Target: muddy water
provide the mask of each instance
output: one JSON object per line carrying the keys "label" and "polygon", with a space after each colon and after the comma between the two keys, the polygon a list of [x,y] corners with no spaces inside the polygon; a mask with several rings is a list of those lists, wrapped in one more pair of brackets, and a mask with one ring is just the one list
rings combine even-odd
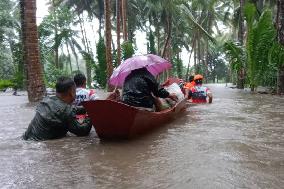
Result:
{"label": "muddy water", "polygon": [[284,184],[284,99],[276,96],[252,94],[234,89],[227,88],[223,85],[211,85],[215,97],[212,105],[199,105],[189,107],[183,117],[166,126],[135,140],[123,142],[102,142],[98,139],[94,130],[92,130],[90,136],[81,138],[70,135],[64,139],[41,142],[29,142],[21,140],[20,136],[25,130],[34,113],[34,107],[26,106],[27,96],[14,97],[9,94],[0,94],[0,113],[1,117],[0,128],[0,188],[129,188],[209,188],[283,188]]}

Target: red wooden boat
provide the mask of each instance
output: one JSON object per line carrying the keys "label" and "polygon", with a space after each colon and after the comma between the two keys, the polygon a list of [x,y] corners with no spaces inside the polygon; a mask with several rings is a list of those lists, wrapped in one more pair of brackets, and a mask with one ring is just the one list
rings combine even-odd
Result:
{"label": "red wooden boat", "polygon": [[116,101],[110,100],[105,100],[87,101],[82,104],[86,108],[88,115],[91,119],[96,132],[101,139],[123,139],[132,138],[138,135],[145,133],[166,123],[167,123],[177,116],[181,111],[185,109],[186,103],[186,99],[178,103],[174,107],[158,112],[151,112],[143,110],[138,109],[134,107]]}

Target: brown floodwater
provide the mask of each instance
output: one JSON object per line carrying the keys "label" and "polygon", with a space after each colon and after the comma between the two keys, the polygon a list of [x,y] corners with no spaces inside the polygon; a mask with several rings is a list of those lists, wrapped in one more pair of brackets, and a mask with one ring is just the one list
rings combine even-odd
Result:
{"label": "brown floodwater", "polygon": [[4,93],[0,93],[0,113],[1,117],[0,128],[0,188],[119,188],[123,189],[128,188],[169,188],[178,189],[199,188],[203,189],[212,188],[224,189],[233,188],[268,188],[279,189],[284,187],[284,97],[260,94],[253,94],[235,89],[227,88],[223,85],[210,85],[214,95],[213,104],[207,104],[190,106],[179,119],[146,135],[130,141],[100,141],[93,128],[90,135],[86,137],[76,137],[71,134],[63,139],[40,142],[24,141],[20,137],[27,127],[34,114],[34,107],[27,105],[27,96],[14,96]]}

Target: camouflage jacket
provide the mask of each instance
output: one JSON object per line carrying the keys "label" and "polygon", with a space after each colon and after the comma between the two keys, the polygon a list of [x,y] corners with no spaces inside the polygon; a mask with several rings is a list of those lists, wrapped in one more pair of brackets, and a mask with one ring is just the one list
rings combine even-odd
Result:
{"label": "camouflage jacket", "polygon": [[36,113],[33,119],[29,125],[27,130],[23,135],[23,139],[27,140],[31,139],[32,140],[43,140],[60,138],[65,136],[68,131],[78,136],[84,136],[88,135],[90,131],[92,126],[90,120],[87,118],[84,122],[80,124],[76,119],[76,109],[70,105],[66,103],[59,98],[55,96],[51,97],[47,97],[40,102],[36,109]]}

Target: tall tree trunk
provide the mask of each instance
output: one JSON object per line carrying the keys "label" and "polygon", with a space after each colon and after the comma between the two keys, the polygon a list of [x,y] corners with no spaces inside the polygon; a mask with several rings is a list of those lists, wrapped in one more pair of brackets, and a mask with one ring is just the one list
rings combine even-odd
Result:
{"label": "tall tree trunk", "polygon": [[86,39],[85,32],[83,31],[83,27],[82,23],[83,21],[80,15],[78,13],[79,22],[81,33],[83,40],[82,40],[84,48],[84,49],[87,53],[87,45],[86,40],[85,37]]}
{"label": "tall tree trunk", "polygon": [[56,68],[57,68],[61,67],[59,65],[59,51],[58,36],[59,38],[58,34],[58,30],[57,15],[56,6],[54,0],[52,0],[53,13],[55,18],[54,17],[55,23],[54,31],[55,35],[55,42],[56,46],[55,44],[54,55],[54,63]]}
{"label": "tall tree trunk", "polygon": [[166,26],[167,35],[164,46],[162,54],[163,59],[164,58],[166,54],[167,49],[171,36],[172,26],[171,17],[169,14],[167,17],[167,28]]}
{"label": "tall tree trunk", "polygon": [[238,39],[241,44],[242,45],[243,45],[244,35],[244,8],[245,0],[240,0],[240,7],[239,22],[239,26]]}
{"label": "tall tree trunk", "polygon": [[258,12],[261,14],[263,12],[264,4],[265,3],[264,0],[258,0],[257,5]]}
{"label": "tall tree trunk", "polygon": [[157,23],[155,33],[156,33],[157,43],[157,54],[160,55],[161,55],[160,46],[160,27],[158,21]]}
{"label": "tall tree trunk", "polygon": [[30,102],[36,102],[40,101],[43,97],[45,93],[45,87],[43,79],[43,74],[42,65],[40,64],[39,51],[38,37],[36,21],[36,0],[20,0],[21,11],[21,15],[22,37],[24,57],[24,62],[27,72],[27,84],[28,98]]}
{"label": "tall tree trunk", "polygon": [[[284,46],[284,1],[282,0],[278,0],[277,5],[277,23],[278,39],[279,43],[283,46]],[[279,67],[277,82],[278,83],[277,88],[277,93],[279,94],[283,94],[284,92],[284,64],[281,64],[283,65]]]}
{"label": "tall tree trunk", "polygon": [[[238,39],[241,45],[245,44],[244,43],[244,32],[245,34],[244,28],[245,30],[244,25],[244,8],[245,0],[240,0],[240,9],[239,26]],[[245,76],[244,63],[243,64],[242,68],[238,71],[238,75],[237,88],[242,89],[244,89]]]}
{"label": "tall tree trunk", "polygon": [[121,14],[122,12],[122,18],[123,22],[122,26],[123,24],[123,37],[124,41],[127,41],[128,39],[127,24],[127,0],[121,0],[122,6],[121,5],[122,9],[122,10]]}
{"label": "tall tree trunk", "polygon": [[[83,39],[83,43],[85,52],[89,54],[90,56],[90,53],[89,42],[88,42],[85,28],[84,21],[81,17],[82,16],[78,15],[79,19],[79,21],[81,32]],[[92,81],[91,74],[91,67],[88,62],[89,61],[85,61],[86,74],[87,82],[87,86],[90,86],[91,84],[91,79]]]}
{"label": "tall tree trunk", "polygon": [[[207,37],[205,40],[206,45],[205,48],[205,60],[204,64],[205,68],[205,78],[204,78],[206,83],[208,83],[208,79],[209,73],[208,69],[209,53],[209,40]],[[211,11],[207,11],[208,18],[207,27],[207,32],[210,34],[212,34],[212,30],[213,20],[214,19],[213,16],[215,15],[212,15]]]}
{"label": "tall tree trunk", "polygon": [[102,35],[101,37],[102,29],[103,29],[102,26],[104,12],[103,8],[104,10],[104,4],[103,0],[100,0],[98,1],[99,5],[99,36],[101,39]]}
{"label": "tall tree trunk", "polygon": [[120,24],[121,26],[120,22],[120,18],[121,20],[120,15],[121,15],[120,12],[121,0],[116,0],[116,19],[117,23],[116,21],[117,37],[117,64],[120,65],[121,61],[121,53],[120,38]]}
{"label": "tall tree trunk", "polygon": [[71,56],[68,43],[66,43],[67,50],[69,63],[70,71],[71,74],[72,72],[72,67]]}
{"label": "tall tree trunk", "polygon": [[71,42],[69,42],[69,44],[71,48],[72,52],[75,57],[77,69],[78,72],[79,70],[79,65],[78,56],[75,49],[74,44]]}
{"label": "tall tree trunk", "polygon": [[[197,46],[198,44],[194,46],[194,74],[197,74]],[[196,40],[198,40],[197,38]]]}
{"label": "tall tree trunk", "polygon": [[190,63],[191,57],[194,51],[196,42],[195,35],[193,35],[192,42],[191,48],[192,46],[192,48],[190,53],[188,65],[187,64],[186,78],[185,76],[186,82],[189,78],[189,73]]}
{"label": "tall tree trunk", "polygon": [[[91,86],[92,79],[92,75],[90,62],[86,62],[86,70],[87,82],[86,82],[89,87]],[[87,38],[87,36],[85,26],[84,19],[82,23],[83,27],[83,31],[85,35],[86,44],[87,52],[91,57],[93,57],[92,52],[90,47],[91,45],[90,46],[90,42]]]}
{"label": "tall tree trunk", "polygon": [[201,37],[198,29],[198,37],[197,41],[198,39],[197,54],[197,63],[198,61],[197,66],[197,73],[201,74],[201,39],[200,41]]}
{"label": "tall tree trunk", "polygon": [[[106,54],[107,72],[107,79],[108,81],[111,75],[112,75],[113,69],[112,62],[111,45],[112,40],[111,29],[111,13],[110,0],[106,0],[104,1],[105,19],[105,32],[106,50]],[[108,83],[108,91],[111,91],[112,89],[110,85]]]}

